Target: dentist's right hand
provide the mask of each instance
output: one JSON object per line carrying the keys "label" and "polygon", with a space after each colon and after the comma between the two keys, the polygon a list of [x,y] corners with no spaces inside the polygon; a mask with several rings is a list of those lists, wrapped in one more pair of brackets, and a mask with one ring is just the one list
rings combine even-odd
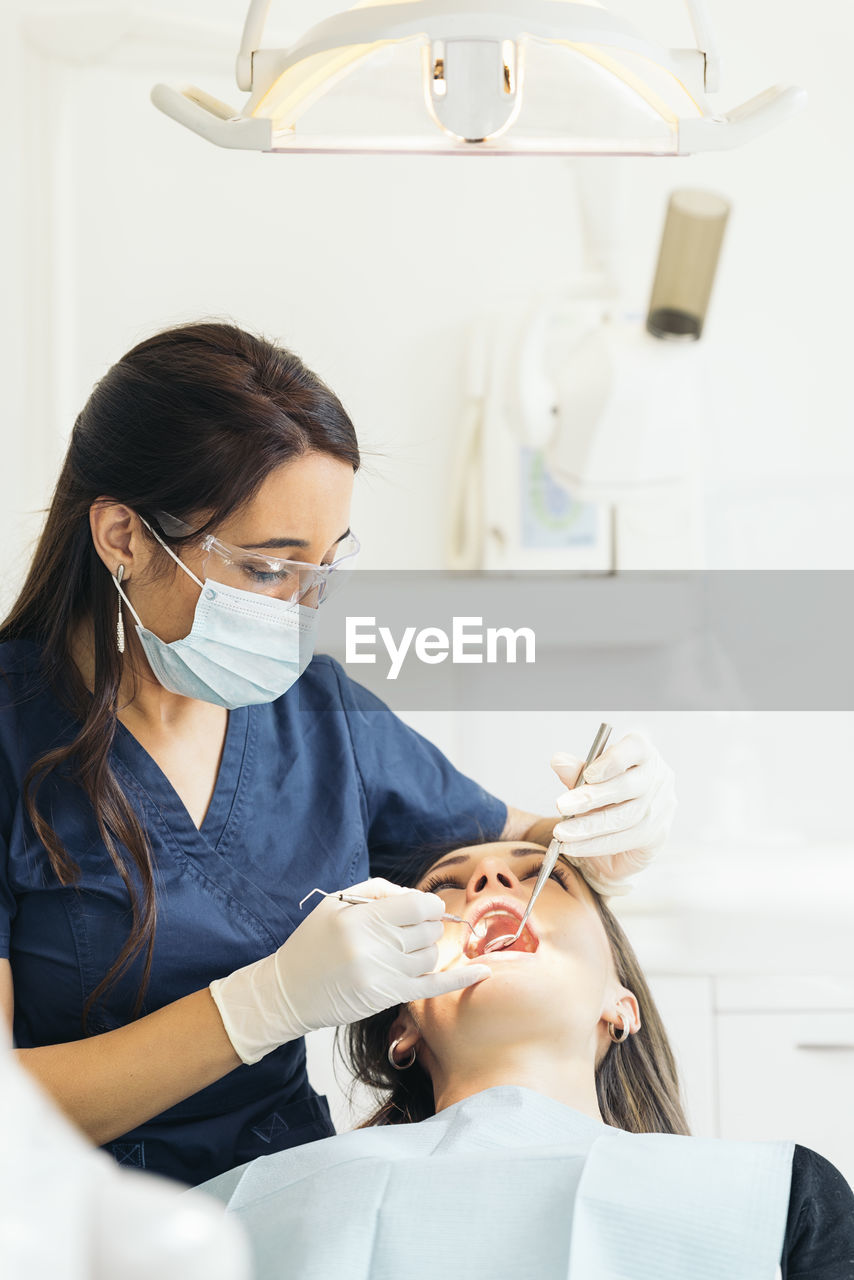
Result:
{"label": "dentist's right hand", "polygon": [[375,899],[367,904],[349,905],[332,896],[323,899],[276,952],[211,983],[210,990],[234,1049],[244,1063],[253,1064],[278,1046],[319,1028],[348,1024],[395,1005],[464,989],[492,975],[489,966],[469,964],[433,973],[438,960],[438,939],[442,936],[444,904],[437,895],[401,887],[376,877],[343,892]]}

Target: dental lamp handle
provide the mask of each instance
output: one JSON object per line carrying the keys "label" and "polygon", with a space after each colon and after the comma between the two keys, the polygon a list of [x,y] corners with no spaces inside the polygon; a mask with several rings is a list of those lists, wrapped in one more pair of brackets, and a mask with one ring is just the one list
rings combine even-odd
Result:
{"label": "dental lamp handle", "polygon": [[720,90],[721,77],[720,54],[713,28],[706,0],[686,0],[686,5],[697,45],[704,58],[704,88],[707,93],[716,93]]}
{"label": "dental lamp handle", "polygon": [[252,91],[254,78],[253,71],[253,56],[260,46],[269,13],[271,0],[251,0],[247,14],[236,63],[236,78],[239,89],[249,92]]}

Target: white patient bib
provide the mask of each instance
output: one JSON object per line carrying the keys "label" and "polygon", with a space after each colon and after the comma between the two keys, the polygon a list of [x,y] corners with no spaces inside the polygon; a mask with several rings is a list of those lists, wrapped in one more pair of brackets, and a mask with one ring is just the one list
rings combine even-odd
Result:
{"label": "white patient bib", "polygon": [[533,1276],[545,1280],[773,1280],[783,1246],[794,1143],[743,1142],[625,1133],[525,1088],[501,1087],[484,1091],[419,1124],[360,1130],[264,1157],[202,1185],[202,1190],[225,1200],[247,1229],[253,1245],[257,1280],[432,1280],[446,1276],[496,1280]]}
{"label": "white patient bib", "polygon": [[568,1276],[601,1280],[741,1280],[774,1280],[783,1244],[790,1188],[794,1142],[739,1142],[655,1134],[634,1135],[609,1128],[590,1148],[576,1197]]}

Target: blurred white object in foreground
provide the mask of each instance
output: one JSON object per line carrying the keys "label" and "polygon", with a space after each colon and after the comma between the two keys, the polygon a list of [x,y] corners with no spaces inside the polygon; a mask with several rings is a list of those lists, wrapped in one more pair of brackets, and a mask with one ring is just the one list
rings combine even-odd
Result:
{"label": "blurred white object in foreground", "polygon": [[184,1193],[181,1185],[158,1177],[119,1168],[112,1159],[89,1145],[14,1059],[5,1036],[0,1041],[0,1274],[8,1280],[159,1280],[250,1280],[249,1249],[239,1225],[204,1196]]}

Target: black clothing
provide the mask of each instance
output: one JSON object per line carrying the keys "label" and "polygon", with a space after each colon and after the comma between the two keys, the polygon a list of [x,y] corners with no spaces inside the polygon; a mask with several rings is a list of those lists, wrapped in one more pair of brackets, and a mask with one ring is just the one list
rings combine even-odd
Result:
{"label": "black clothing", "polygon": [[789,1207],[781,1265],[783,1280],[854,1280],[854,1192],[836,1167],[815,1151],[796,1144],[793,1158]]}

